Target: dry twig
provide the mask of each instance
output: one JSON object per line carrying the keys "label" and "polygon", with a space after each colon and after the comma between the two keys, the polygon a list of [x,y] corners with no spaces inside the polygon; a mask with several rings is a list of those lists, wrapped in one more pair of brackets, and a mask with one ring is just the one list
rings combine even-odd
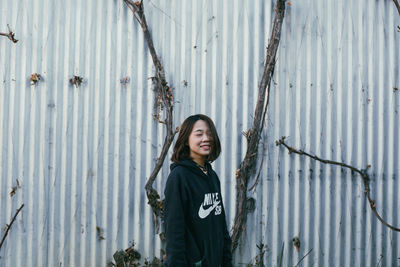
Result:
{"label": "dry twig", "polygon": [[266,53],[266,58],[263,75],[259,87],[258,96],[252,128],[247,133],[248,146],[245,157],[241,163],[236,173],[237,180],[236,189],[236,212],[234,221],[234,225],[232,229],[232,249],[235,250],[238,245],[239,239],[245,227],[247,216],[246,204],[247,200],[247,188],[249,179],[254,171],[256,161],[258,152],[258,147],[263,127],[265,114],[268,107],[270,85],[273,74],[276,61],[276,54],[279,46],[281,31],[285,10],[285,0],[278,0],[275,7],[275,15],[273,23],[273,27],[268,47]]}
{"label": "dry twig", "polygon": [[364,169],[359,169],[353,166],[340,162],[330,160],[322,159],[317,156],[310,154],[301,150],[298,150],[290,146],[285,143],[285,135],[279,141],[275,141],[277,146],[282,145],[289,150],[289,153],[294,153],[306,156],[321,162],[325,164],[329,164],[339,166],[350,169],[352,171],[358,173],[361,177],[363,181],[364,185],[364,192],[369,202],[371,208],[374,214],[380,222],[394,231],[400,232],[400,228],[395,227],[386,222],[379,214],[376,209],[376,205],[375,201],[371,198],[370,193],[369,180],[370,182],[369,176],[366,170],[371,166],[369,165]]}
{"label": "dry twig", "polygon": [[307,253],[306,253],[294,267],[300,266],[298,265],[311,253],[313,249],[312,249]]}
{"label": "dry twig", "polygon": [[394,4],[395,4],[399,14],[400,16],[400,5],[398,1],[399,0],[393,0]]}
{"label": "dry twig", "polygon": [[156,71],[156,75],[153,79],[157,96],[159,107],[164,108],[165,114],[165,119],[161,120],[158,114],[154,116],[157,121],[166,125],[167,130],[167,134],[165,138],[161,153],[157,160],[156,164],[145,186],[146,194],[148,199],[148,203],[151,205],[153,212],[156,217],[162,217],[163,203],[160,199],[160,196],[157,191],[153,188],[153,184],[162,166],[169,149],[178,130],[179,129],[173,129],[173,98],[172,91],[165,78],[165,72],[155,50],[151,35],[149,30],[144,12],[143,1],[138,1],[134,2],[131,0],[123,0],[131,10],[135,18],[139,23],[142,28],[153,62]]}
{"label": "dry twig", "polygon": [[100,226],[96,226],[96,230],[97,236],[101,242],[101,240],[105,240],[103,233],[103,232]]}
{"label": "dry twig", "polygon": [[7,25],[9,31],[8,33],[4,33],[0,32],[0,36],[4,36],[9,38],[7,39],[10,39],[13,43],[17,43],[18,41],[19,40],[15,39],[15,33],[11,31],[9,25]]}
{"label": "dry twig", "polygon": [[[400,16],[400,5],[398,1],[399,0],[393,0],[394,3],[398,11],[398,12]],[[400,26],[397,26],[397,29],[400,33]]]}
{"label": "dry twig", "polygon": [[18,210],[17,210],[12,219],[10,223],[6,225],[6,231],[1,240],[0,245],[0,250],[4,242],[6,237],[7,237],[8,233],[11,228],[12,225],[16,219],[17,216],[24,206],[24,204],[22,204]]}

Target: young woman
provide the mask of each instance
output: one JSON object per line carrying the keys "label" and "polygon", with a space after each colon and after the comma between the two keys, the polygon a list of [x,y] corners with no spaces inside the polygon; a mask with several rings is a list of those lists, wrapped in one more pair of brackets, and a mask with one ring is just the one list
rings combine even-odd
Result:
{"label": "young woman", "polygon": [[171,160],[175,163],[171,164],[171,172],[168,178],[165,190],[165,211],[164,215],[166,238],[166,266],[171,267],[195,266],[210,267],[232,267],[231,239],[227,230],[224,208],[221,194],[219,178],[209,163],[213,161],[219,156],[221,149],[219,138],[214,124],[210,118],[201,114],[188,117],[183,123],[176,142]]}

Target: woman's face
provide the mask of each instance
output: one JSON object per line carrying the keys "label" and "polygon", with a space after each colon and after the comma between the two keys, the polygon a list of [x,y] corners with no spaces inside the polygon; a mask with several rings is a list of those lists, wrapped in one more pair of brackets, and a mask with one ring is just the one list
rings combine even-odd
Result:
{"label": "woman's face", "polygon": [[212,148],[212,139],[210,130],[208,124],[202,120],[197,120],[194,125],[188,141],[189,146],[190,150],[190,157],[196,162],[203,165],[206,158],[211,152]]}

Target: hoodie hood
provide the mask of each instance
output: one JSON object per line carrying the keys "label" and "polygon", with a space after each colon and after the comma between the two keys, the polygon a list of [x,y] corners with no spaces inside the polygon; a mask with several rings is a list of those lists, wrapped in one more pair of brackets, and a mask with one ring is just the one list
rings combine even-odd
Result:
{"label": "hoodie hood", "polygon": [[[173,163],[170,165],[170,169],[171,171],[177,167],[180,166],[190,169],[190,170],[198,175],[202,176],[206,176],[197,165],[193,160],[187,159],[189,160],[184,160],[180,161],[177,163]],[[209,174],[212,169],[212,168],[210,163],[206,162],[205,165],[206,168]]]}

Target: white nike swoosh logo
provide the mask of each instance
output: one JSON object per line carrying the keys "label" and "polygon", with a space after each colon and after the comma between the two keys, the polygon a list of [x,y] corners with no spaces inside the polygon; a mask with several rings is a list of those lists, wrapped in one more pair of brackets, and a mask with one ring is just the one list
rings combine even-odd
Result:
{"label": "white nike swoosh logo", "polygon": [[215,205],[208,207],[210,208],[205,209],[203,208],[203,204],[201,204],[198,214],[201,219],[203,219],[207,217],[212,211],[214,209],[219,205],[220,201],[218,201],[213,204]]}

